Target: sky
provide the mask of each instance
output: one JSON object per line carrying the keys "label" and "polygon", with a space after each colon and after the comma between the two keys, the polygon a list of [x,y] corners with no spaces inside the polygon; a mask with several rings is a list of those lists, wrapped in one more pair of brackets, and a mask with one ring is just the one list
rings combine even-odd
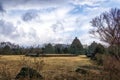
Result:
{"label": "sky", "polygon": [[40,44],[41,45],[47,43],[56,43],[67,44],[71,44],[71,43],[75,37],[78,37],[82,44],[86,44],[88,45],[95,40],[96,42],[100,42],[99,39],[95,38],[92,38],[90,34],[89,35],[89,30],[93,28],[92,27],[90,23],[91,20],[102,13],[106,11],[108,11],[112,8],[120,8],[120,0],[0,0],[0,42],[7,41],[21,45],[26,46],[36,45]]}

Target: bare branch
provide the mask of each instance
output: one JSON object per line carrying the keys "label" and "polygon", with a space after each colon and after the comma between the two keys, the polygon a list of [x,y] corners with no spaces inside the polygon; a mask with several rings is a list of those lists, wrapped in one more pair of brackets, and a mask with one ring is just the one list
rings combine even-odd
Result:
{"label": "bare branch", "polygon": [[114,8],[116,9],[112,9],[108,12],[105,12],[101,14],[101,15],[96,17],[90,22],[94,28],[91,30],[90,29],[90,34],[97,35],[95,34],[99,34],[100,39],[105,42],[109,43],[111,45],[119,45],[120,47],[120,9]]}

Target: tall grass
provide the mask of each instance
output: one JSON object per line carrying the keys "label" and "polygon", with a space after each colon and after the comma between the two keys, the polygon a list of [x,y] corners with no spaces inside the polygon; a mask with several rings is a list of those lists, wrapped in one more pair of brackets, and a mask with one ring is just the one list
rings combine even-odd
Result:
{"label": "tall grass", "polygon": [[[0,80],[14,80],[16,75],[17,75],[22,67],[29,67],[34,69],[38,71],[39,73],[41,71],[44,65],[44,61],[40,58],[32,58],[32,59],[28,57],[21,56],[20,59],[21,60],[15,61],[9,61],[9,62],[2,60],[4,61],[0,61]],[[13,65],[10,65],[11,64]]]}
{"label": "tall grass", "polygon": [[2,66],[0,68],[0,80],[11,80],[12,79],[10,70],[5,61],[3,64],[2,62]]}
{"label": "tall grass", "polygon": [[[119,80],[120,72],[120,61],[115,58],[114,56],[113,56],[106,55],[102,56],[103,61],[103,65],[98,68],[100,66],[95,65],[94,63],[90,65],[87,64],[88,61],[87,58],[79,57],[78,55],[78,57],[62,58],[52,57],[52,58],[47,57],[43,59],[43,56],[42,58],[38,57],[28,57],[22,56],[19,58],[15,60],[4,60],[4,59],[1,55],[0,64],[0,80],[14,80],[15,77],[19,72],[22,67],[29,67],[33,68],[39,72],[44,78],[43,80]],[[89,71],[85,74],[76,73],[74,69],[76,69],[75,67],[79,66],[77,65],[80,64],[80,67],[83,68],[87,68],[88,70]],[[30,80],[28,77],[26,80]],[[82,64],[85,63],[86,61],[86,64]],[[73,60],[68,60],[71,59]],[[85,62],[83,61],[86,60]]]}

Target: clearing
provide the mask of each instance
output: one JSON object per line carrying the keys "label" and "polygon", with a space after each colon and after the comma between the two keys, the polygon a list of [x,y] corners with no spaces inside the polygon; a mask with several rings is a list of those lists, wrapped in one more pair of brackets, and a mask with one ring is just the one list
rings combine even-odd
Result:
{"label": "clearing", "polygon": [[[0,55],[0,67],[1,71],[0,69],[1,73],[2,71],[6,73],[5,75],[12,78],[13,79],[23,66],[28,66],[33,68],[40,72],[41,74],[45,79],[46,80],[57,80],[64,79],[59,76],[65,77],[65,76],[69,77],[70,76],[79,77],[82,75],[80,74],[75,72],[76,68],[80,67],[81,66],[92,66],[94,65],[92,61],[84,55],[69,57],[28,57],[27,55],[27,57],[23,55]],[[78,78],[77,80],[79,80]]]}

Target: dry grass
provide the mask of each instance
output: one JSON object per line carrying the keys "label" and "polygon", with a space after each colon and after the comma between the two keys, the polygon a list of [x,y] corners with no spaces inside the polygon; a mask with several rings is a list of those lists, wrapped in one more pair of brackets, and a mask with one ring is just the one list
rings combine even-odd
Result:
{"label": "dry grass", "polygon": [[104,69],[108,74],[105,76],[109,76],[109,80],[120,80],[119,76],[120,78],[120,58],[118,59],[114,56],[105,56],[103,64],[104,68]]}
{"label": "dry grass", "polygon": [[[95,64],[88,58],[84,55],[77,56],[71,57],[28,57],[21,55],[22,56],[10,55],[6,56],[8,55],[1,55],[0,58],[0,80],[14,80],[14,79],[16,75],[20,70],[23,66],[28,66],[33,68],[40,72],[40,73],[44,78],[44,80],[107,80],[105,79],[100,79],[101,76],[99,72],[98,74],[98,71],[92,67],[89,66],[95,66]],[[81,67],[83,66],[87,68],[88,66],[89,72],[90,73],[83,75],[79,73],[75,72],[76,68]],[[92,70],[92,74],[91,72]]]}
{"label": "dry grass", "polygon": [[16,75],[19,71],[20,71],[21,67],[25,66],[29,66],[38,70],[42,75],[45,79],[46,80],[50,80],[50,79],[52,80],[58,76],[66,76],[64,75],[69,76],[79,76],[75,74],[77,73],[74,72],[77,67],[80,66],[91,65],[93,64],[89,61],[91,60],[87,58],[83,55],[75,57],[34,57],[36,58],[32,57],[28,57],[21,55],[20,56],[16,55],[1,55],[0,58],[0,69],[2,77],[4,77],[5,74],[5,76],[8,75],[8,77],[6,78],[13,79]]}

